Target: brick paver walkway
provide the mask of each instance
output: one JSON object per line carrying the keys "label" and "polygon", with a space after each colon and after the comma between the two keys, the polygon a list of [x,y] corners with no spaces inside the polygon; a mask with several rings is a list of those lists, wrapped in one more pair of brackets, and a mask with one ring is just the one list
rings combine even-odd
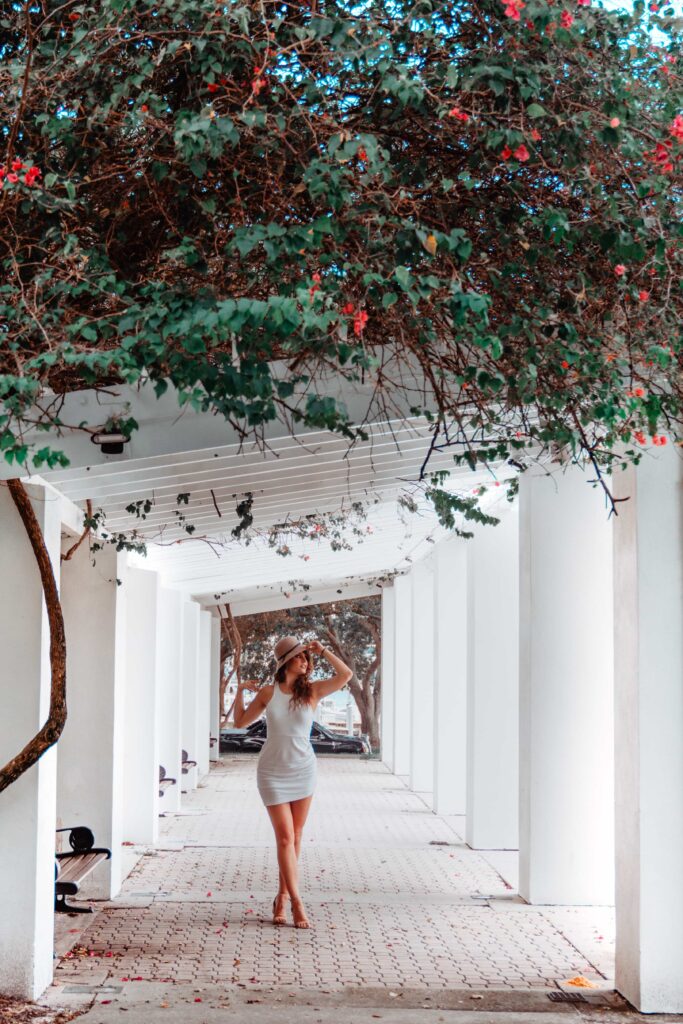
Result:
{"label": "brick paver walkway", "polygon": [[319,759],[319,784],[304,840],[301,868],[302,890],[313,926],[309,932],[271,926],[270,911],[277,875],[271,828],[255,788],[255,758],[226,756],[200,788],[185,798],[185,811],[162,819],[162,840],[157,849],[147,851],[127,880],[121,896],[101,910],[77,941],[93,955],[65,957],[56,971],[56,983],[134,980],[316,988],[329,991],[348,986],[386,986],[390,988],[543,989],[578,974],[601,983],[610,975],[610,914],[606,911],[525,907],[483,857],[465,847],[449,821],[436,816],[378,762],[333,757]]}

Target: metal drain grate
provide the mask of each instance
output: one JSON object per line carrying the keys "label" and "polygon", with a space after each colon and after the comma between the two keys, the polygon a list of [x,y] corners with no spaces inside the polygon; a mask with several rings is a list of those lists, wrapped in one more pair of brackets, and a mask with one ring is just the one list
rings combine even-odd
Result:
{"label": "metal drain grate", "polygon": [[554,991],[547,994],[550,1001],[561,1003],[586,1003],[587,1001],[582,994],[577,992]]}

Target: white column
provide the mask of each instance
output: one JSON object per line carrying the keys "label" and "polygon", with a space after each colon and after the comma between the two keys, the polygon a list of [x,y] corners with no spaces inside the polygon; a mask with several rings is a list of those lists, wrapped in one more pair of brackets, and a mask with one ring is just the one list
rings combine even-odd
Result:
{"label": "white column", "polygon": [[434,732],[433,746],[434,770],[433,808],[436,814],[464,815],[466,810],[467,746],[467,559],[468,541],[455,537],[438,543],[434,552]]}
{"label": "white column", "polygon": [[514,507],[503,511],[500,525],[478,527],[474,539],[468,541],[468,680],[467,805],[466,841],[471,847],[481,849],[516,849],[518,845],[518,760],[519,726],[518,721],[519,629],[518,512]]}
{"label": "white column", "polygon": [[614,896],[614,744],[612,528],[602,491],[591,487],[586,479],[593,475],[571,465],[564,473],[559,465],[552,477],[537,470],[522,475],[520,490],[520,893],[530,904],[612,904]]}
{"label": "white column", "polygon": [[181,749],[182,745],[181,730],[181,703],[182,624],[183,596],[180,592],[161,587],[159,598],[159,633],[161,640],[158,649],[158,659],[160,712],[158,724],[159,732],[159,765],[165,768],[167,776],[177,779],[176,785],[162,787],[159,807],[161,812],[179,810],[181,802]]}
{"label": "white column", "polygon": [[395,655],[395,596],[394,585],[383,587],[381,593],[381,633],[382,641],[380,729],[381,757],[383,762],[389,769],[393,770],[394,755],[395,677],[394,659]]}
{"label": "white column", "polygon": [[197,688],[197,750],[196,754],[198,779],[204,778],[209,772],[211,725],[211,623],[212,617],[209,611],[200,610],[199,617],[198,683]]}
{"label": "white column", "polygon": [[220,757],[219,743],[220,739],[220,720],[221,714],[220,703],[220,674],[221,664],[220,657],[221,635],[221,621],[219,617],[211,615],[211,662],[210,669],[211,673],[210,694],[211,705],[210,710],[210,732],[211,736],[210,757],[211,761],[218,761]]}
{"label": "white column", "polygon": [[426,800],[431,803],[434,776],[433,741],[434,715],[434,624],[433,566],[429,558],[416,563],[411,570],[412,582],[412,624],[411,715],[410,719],[411,733],[410,786],[413,791],[423,794]]}
{"label": "white column", "polygon": [[[53,979],[53,931],[56,768],[56,747],[50,748],[36,764],[0,794],[0,992],[36,999]],[[0,735],[0,765],[7,764],[44,725],[48,714],[50,689],[49,632],[41,581],[35,557],[19,515],[6,487],[0,488],[0,647],[2,651]],[[43,487],[27,486],[49,552],[58,584],[60,573],[60,526],[59,503]]]}
{"label": "white column", "polygon": [[638,469],[615,473],[614,495],[629,500],[619,503],[614,528],[615,595],[616,785],[616,988],[642,1012],[683,1013],[683,650],[681,635],[683,616],[683,473],[680,452],[669,448],[647,453]]}
{"label": "white column", "polygon": [[158,661],[158,647],[166,640],[157,634],[159,618],[159,574],[144,569],[128,568],[126,575],[126,673],[124,759],[124,813],[123,826],[124,840],[131,842],[149,844],[157,842],[159,805],[158,790],[159,740],[158,716],[160,707]]}
{"label": "white column", "polygon": [[123,811],[126,623],[125,619],[126,577],[125,557],[109,545],[97,552],[95,566],[91,562],[87,544],[82,544],[69,561],[63,563],[61,594],[67,645],[67,695],[68,719],[58,747],[57,816],[60,827],[83,825],[92,829],[96,845],[111,849],[111,859],[101,862],[82,884],[80,894],[89,898],[110,899],[120,891],[122,865],[121,854]]}
{"label": "white column", "polygon": [[[181,707],[182,711],[181,728],[182,747],[190,760],[197,761],[198,742],[197,697],[199,678],[199,635],[200,607],[196,602],[189,600],[183,603],[182,623],[183,637],[182,660],[182,679],[181,684],[182,698]],[[182,778],[182,789],[188,792],[197,787],[198,777],[198,767],[190,767]]]}
{"label": "white column", "polygon": [[412,617],[411,580],[409,575],[397,576],[394,582],[395,616],[394,679],[394,729],[392,770],[395,775],[408,776],[410,772],[411,756],[410,750],[411,736],[410,720],[411,706],[412,640],[411,615]]}

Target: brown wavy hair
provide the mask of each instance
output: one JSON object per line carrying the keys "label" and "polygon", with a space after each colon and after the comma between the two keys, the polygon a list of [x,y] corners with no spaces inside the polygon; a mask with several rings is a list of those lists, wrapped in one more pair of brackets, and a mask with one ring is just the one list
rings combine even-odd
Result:
{"label": "brown wavy hair", "polygon": [[[313,662],[310,653],[306,651],[308,666],[306,672],[301,674],[296,677],[293,683],[290,701],[290,710],[299,706],[309,705],[311,702],[313,690],[309,677],[313,667]],[[275,680],[276,684],[284,683],[286,678],[287,663],[286,663],[275,672]]]}

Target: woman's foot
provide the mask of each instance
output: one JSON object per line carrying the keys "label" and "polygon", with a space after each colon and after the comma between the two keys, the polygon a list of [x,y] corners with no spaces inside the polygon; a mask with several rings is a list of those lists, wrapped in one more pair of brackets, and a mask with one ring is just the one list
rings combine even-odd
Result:
{"label": "woman's foot", "polygon": [[278,925],[285,925],[287,921],[285,910],[285,904],[289,894],[279,892],[276,896],[273,903],[273,924]]}
{"label": "woman's foot", "polygon": [[302,901],[300,897],[296,897],[291,899],[293,919],[295,928],[308,929],[310,926]]}

